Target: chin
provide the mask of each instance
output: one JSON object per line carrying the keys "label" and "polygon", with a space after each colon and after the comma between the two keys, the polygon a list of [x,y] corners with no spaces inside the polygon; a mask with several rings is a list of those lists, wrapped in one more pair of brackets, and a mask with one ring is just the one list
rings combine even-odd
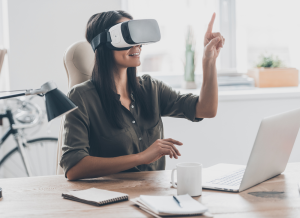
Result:
{"label": "chin", "polygon": [[131,64],[131,65],[127,67],[137,67],[141,65],[141,64],[140,60],[138,63]]}

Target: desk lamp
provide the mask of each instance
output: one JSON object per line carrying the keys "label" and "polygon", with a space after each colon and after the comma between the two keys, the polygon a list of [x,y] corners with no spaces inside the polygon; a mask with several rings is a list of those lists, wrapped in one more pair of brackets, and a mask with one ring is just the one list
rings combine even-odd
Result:
{"label": "desk lamp", "polygon": [[[0,99],[4,99],[22,96],[34,95],[45,96],[45,100],[46,108],[47,112],[48,122],[55,118],[66,114],[78,108],[77,107],[66,95],[65,95],[59,90],[58,90],[56,85],[55,83],[51,81],[46,83],[42,85],[40,89],[36,89],[24,90],[26,92],[6,96],[0,97]],[[14,91],[10,91],[8,92],[12,92]]]}
{"label": "desk lamp", "polygon": [[[46,108],[47,112],[48,122],[52,120],[53,119],[66,114],[78,108],[70,99],[59,90],[58,90],[56,85],[55,83],[51,81],[46,83],[42,85],[40,89],[36,89],[24,90],[21,91],[26,91],[21,93],[0,97],[0,99],[4,99],[16,97],[21,96],[34,95],[45,96],[45,100]],[[2,190],[0,186],[0,199],[2,196]],[[10,92],[15,92],[13,91],[7,91]]]}

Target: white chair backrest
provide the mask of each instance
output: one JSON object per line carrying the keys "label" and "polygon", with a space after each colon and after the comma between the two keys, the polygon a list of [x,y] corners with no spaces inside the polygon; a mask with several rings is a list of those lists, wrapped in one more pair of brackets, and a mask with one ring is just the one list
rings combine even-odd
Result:
{"label": "white chair backrest", "polygon": [[[67,49],[64,55],[63,60],[67,75],[68,79],[68,86],[69,90],[75,85],[83,82],[91,78],[92,72],[94,65],[94,53],[90,44],[86,41],[81,41],[73,44]],[[62,146],[64,142],[63,134],[64,130],[64,124],[65,116],[63,116],[61,122],[58,140],[57,153],[57,159],[56,164],[57,174],[64,174],[63,170],[59,164],[61,158],[62,152]]]}
{"label": "white chair backrest", "polygon": [[6,56],[7,50],[5,49],[0,49],[0,73],[1,75],[1,70],[3,65],[5,54]]}
{"label": "white chair backrest", "polygon": [[94,53],[90,44],[86,41],[81,41],[71,45],[66,51],[64,57],[64,65],[67,73],[68,79],[68,86],[70,90],[74,85],[75,85],[83,82],[91,78],[92,72],[94,65]]}

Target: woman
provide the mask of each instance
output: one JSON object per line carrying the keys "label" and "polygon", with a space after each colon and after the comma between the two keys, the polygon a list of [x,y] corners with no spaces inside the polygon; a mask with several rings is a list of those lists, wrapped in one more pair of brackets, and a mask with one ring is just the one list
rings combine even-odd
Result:
{"label": "woman", "polygon": [[[176,158],[181,155],[175,145],[183,145],[179,141],[172,139],[164,139],[163,133],[162,116],[185,118],[194,122],[215,116],[217,112],[218,98],[216,60],[225,40],[220,33],[211,33],[215,16],[213,13],[206,35],[204,43],[205,47],[203,57],[203,83],[200,96],[188,94],[180,95],[160,81],[154,79],[147,75],[136,77],[136,67],[140,65],[141,45],[135,46],[127,50],[119,51],[111,50],[104,46],[99,46],[95,52],[95,63],[92,75],[92,79],[73,87],[68,96],[79,108],[66,116],[64,127],[64,144],[62,148],[63,153],[60,164],[64,169],[66,177],[70,180],[103,176],[124,171],[128,172],[158,170],[165,170],[165,155]],[[86,39],[90,43],[95,36],[118,23],[133,19],[129,14],[123,11],[110,11],[93,15],[88,21],[86,33]]]}

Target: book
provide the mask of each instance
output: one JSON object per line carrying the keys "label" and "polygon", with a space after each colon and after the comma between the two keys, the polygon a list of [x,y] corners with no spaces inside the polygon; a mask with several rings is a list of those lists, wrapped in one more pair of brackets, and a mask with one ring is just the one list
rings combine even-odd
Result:
{"label": "book", "polygon": [[140,197],[132,199],[131,200],[135,204],[141,209],[156,217],[163,216],[177,216],[196,215],[200,215],[208,211],[207,207],[206,207],[199,202],[195,200],[190,196],[188,194],[184,195],[175,196],[180,202],[181,207],[174,199],[173,196],[153,196],[141,195]]}
{"label": "book", "polygon": [[129,196],[126,194],[118,192],[110,191],[101,189],[93,188],[89,188],[91,189],[70,191],[67,193],[62,193],[62,197],[66,199],[80,202],[96,206],[100,206],[106,204],[122,201],[128,200]]}

